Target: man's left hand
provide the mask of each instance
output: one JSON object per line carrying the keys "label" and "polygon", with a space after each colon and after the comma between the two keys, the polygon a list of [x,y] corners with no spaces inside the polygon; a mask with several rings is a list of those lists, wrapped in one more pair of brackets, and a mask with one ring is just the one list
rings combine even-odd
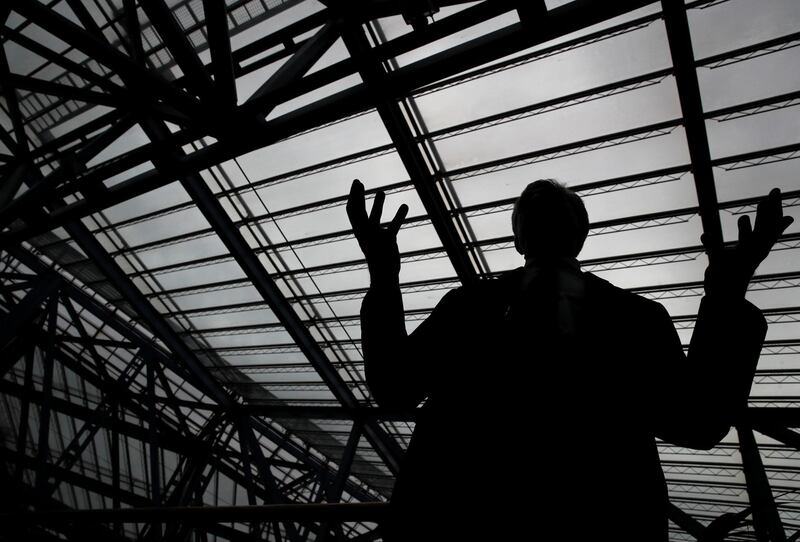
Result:
{"label": "man's left hand", "polygon": [[753,227],[749,216],[745,215],[738,219],[739,240],[736,246],[727,249],[720,247],[710,247],[706,235],[700,238],[706,250],[709,260],[709,266],[706,272],[705,286],[707,294],[743,297],[750,281],[758,266],[767,256],[781,235],[793,222],[793,217],[783,215],[780,189],[775,188],[757,206],[755,226]]}

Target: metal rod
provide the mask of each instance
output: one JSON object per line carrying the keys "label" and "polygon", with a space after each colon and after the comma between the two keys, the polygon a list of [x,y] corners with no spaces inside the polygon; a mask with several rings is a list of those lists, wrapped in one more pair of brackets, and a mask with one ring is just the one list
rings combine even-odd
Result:
{"label": "metal rod", "polygon": [[228,16],[224,0],[203,0],[204,13],[214,79],[214,86],[218,102],[225,108],[233,109],[237,103],[237,94],[228,24]]}
{"label": "metal rod", "polygon": [[387,74],[370,46],[363,29],[360,25],[345,26],[343,37],[347,49],[358,65],[360,74],[368,88],[377,96],[376,108],[386,129],[426,211],[458,277],[464,285],[477,281],[476,267],[465,249],[464,244],[437,185],[436,181],[396,100],[393,99]]}
{"label": "metal rod", "polygon": [[719,215],[717,197],[699,84],[695,66],[695,60],[686,9],[683,0],[662,0],[662,7],[682,112],[697,196],[704,233],[708,246],[721,247],[723,242],[721,223]]}
{"label": "metal rod", "polygon": [[115,522],[126,523],[183,522],[195,524],[218,523],[240,523],[273,521],[299,523],[328,521],[332,523],[351,522],[380,522],[386,517],[388,504],[383,503],[374,503],[322,504],[279,504],[248,506],[231,506],[163,507],[34,512],[27,512],[11,514],[0,514],[0,521],[4,525],[24,525],[91,524]]}
{"label": "metal rod", "polygon": [[760,453],[751,428],[740,424],[737,428],[740,452],[742,457],[742,466],[745,476],[747,490],[752,508],[756,539],[760,542],[785,542],[786,537],[779,513],[776,506]]}

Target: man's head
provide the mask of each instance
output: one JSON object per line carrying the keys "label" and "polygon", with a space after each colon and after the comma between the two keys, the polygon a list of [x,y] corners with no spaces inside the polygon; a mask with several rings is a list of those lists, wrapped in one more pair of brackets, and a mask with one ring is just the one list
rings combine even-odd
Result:
{"label": "man's head", "polygon": [[578,255],[588,234],[588,216],[584,204],[577,194],[565,186],[552,179],[544,179],[530,183],[525,189],[515,203],[512,215],[512,224],[517,251],[528,259],[574,258]]}

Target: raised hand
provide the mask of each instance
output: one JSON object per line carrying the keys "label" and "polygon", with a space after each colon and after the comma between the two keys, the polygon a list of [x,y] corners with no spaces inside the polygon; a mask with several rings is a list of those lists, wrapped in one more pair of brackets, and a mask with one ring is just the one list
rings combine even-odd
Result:
{"label": "raised hand", "polygon": [[371,211],[368,216],[366,211],[364,185],[357,179],[352,182],[346,209],[354,234],[367,261],[372,283],[384,281],[397,281],[400,268],[400,258],[396,238],[399,229],[408,212],[408,207],[404,204],[400,206],[391,222],[386,226],[382,226],[380,222],[385,195],[381,190],[376,193]]}
{"label": "raised hand", "polygon": [[793,217],[783,215],[780,189],[774,188],[757,206],[755,227],[752,226],[749,216],[745,215],[738,219],[739,240],[737,246],[727,249],[709,246],[707,238],[703,235],[701,239],[709,258],[709,266],[706,272],[705,286],[707,294],[733,296],[744,296],[749,282],[761,262],[765,259],[780,236],[793,222]]}

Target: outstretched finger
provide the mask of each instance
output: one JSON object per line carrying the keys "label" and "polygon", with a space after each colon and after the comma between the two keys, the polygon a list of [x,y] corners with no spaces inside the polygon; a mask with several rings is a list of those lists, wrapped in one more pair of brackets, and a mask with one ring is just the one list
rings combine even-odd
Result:
{"label": "outstretched finger", "polygon": [[782,212],[782,207],[781,192],[779,188],[775,188],[770,191],[768,195],[759,202],[757,208],[755,224],[755,230],[761,235],[769,235],[778,227],[781,222]]}
{"label": "outstretched finger", "polygon": [[743,215],[737,220],[738,227],[739,243],[747,242],[746,241],[751,238],[753,231],[751,221],[749,215]]}
{"label": "outstretched finger", "polygon": [[385,195],[383,191],[378,191],[375,195],[372,208],[369,217],[369,221],[375,225],[379,225],[385,199]]}
{"label": "outstretched finger", "polygon": [[347,214],[352,227],[355,230],[359,229],[367,220],[364,196],[364,186],[357,178],[352,183],[346,206]]}
{"label": "outstretched finger", "polygon": [[401,226],[407,215],[409,209],[406,204],[402,204],[397,211],[394,217],[390,223],[388,227],[388,231],[393,235],[397,234]]}
{"label": "outstretched finger", "polygon": [[783,214],[781,191],[779,188],[775,188],[770,191],[768,198],[769,202],[769,207],[770,217],[774,222],[776,230],[781,227]]}

